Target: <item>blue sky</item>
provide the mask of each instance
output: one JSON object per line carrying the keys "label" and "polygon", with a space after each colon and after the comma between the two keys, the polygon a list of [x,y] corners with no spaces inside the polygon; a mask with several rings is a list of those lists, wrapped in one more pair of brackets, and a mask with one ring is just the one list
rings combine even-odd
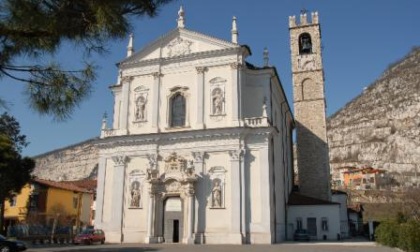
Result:
{"label": "blue sky", "polygon": [[[390,64],[402,58],[415,46],[420,46],[420,20],[418,16],[420,0],[354,0],[350,1],[338,0],[269,0],[253,1],[249,0],[211,1],[184,0],[174,2],[163,7],[155,19],[141,18],[134,20],[135,49],[139,50],[147,44],[176,27],[177,12],[181,3],[184,7],[186,20],[186,28],[230,41],[231,18],[236,15],[238,21],[239,43],[249,45],[253,55],[246,60],[255,65],[260,66],[264,63],[262,55],[264,47],[268,48],[270,56],[270,64],[276,66],[290,103],[292,98],[289,43],[288,16],[299,15],[301,9],[319,12],[322,33],[324,66],[326,82],[327,115],[331,115],[362,92],[363,88],[374,82]],[[94,85],[95,89],[90,98],[83,102],[70,119],[64,122],[54,122],[51,118],[39,115],[30,109],[22,93],[25,84],[13,82],[5,78],[0,80],[0,97],[10,102],[9,111],[20,123],[23,134],[27,135],[30,145],[23,151],[24,155],[34,156],[83,141],[100,135],[101,118],[104,112],[112,115],[113,98],[108,88],[111,84],[115,84],[117,77],[116,63],[126,56],[127,39],[109,43],[109,53],[93,58],[98,68],[98,78]],[[56,58],[65,65],[74,66],[80,58],[77,48],[66,46]]]}

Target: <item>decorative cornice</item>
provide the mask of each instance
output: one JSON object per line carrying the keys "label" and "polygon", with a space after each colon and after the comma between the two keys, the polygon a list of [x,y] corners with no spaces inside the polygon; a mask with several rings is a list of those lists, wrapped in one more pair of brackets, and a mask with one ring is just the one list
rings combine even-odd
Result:
{"label": "decorative cornice", "polygon": [[180,63],[179,62],[195,60],[196,59],[209,58],[230,55],[228,54],[240,53],[241,51],[240,47],[236,48],[230,48],[222,49],[207,51],[197,52],[188,54],[165,58],[160,58],[141,60],[136,60],[125,62],[120,65],[120,69],[124,70],[133,67],[149,66],[154,64],[158,65],[162,65],[171,64],[174,62]]}
{"label": "decorative cornice", "polygon": [[137,135],[124,135],[108,137],[98,140],[96,144],[99,149],[103,149],[114,148],[120,146],[132,146],[147,145],[162,144],[190,142],[200,141],[227,140],[241,139],[245,136],[252,135],[269,135],[275,133],[276,131],[274,127],[269,126],[267,127],[261,127],[253,128],[243,127],[211,129],[187,131],[156,133]]}

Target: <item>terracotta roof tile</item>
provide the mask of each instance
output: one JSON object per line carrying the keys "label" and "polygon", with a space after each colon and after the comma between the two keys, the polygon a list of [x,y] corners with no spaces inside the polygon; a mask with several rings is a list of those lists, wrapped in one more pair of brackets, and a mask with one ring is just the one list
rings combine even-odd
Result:
{"label": "terracotta roof tile", "polygon": [[71,184],[72,184],[78,187],[85,189],[89,191],[96,191],[97,184],[97,180],[95,179],[82,179],[84,180],[70,181],[62,181],[62,183]]}
{"label": "terracotta roof tile", "polygon": [[62,182],[47,180],[45,180],[36,178],[32,181],[46,186],[70,191],[81,192],[89,193],[89,191],[72,183]]}

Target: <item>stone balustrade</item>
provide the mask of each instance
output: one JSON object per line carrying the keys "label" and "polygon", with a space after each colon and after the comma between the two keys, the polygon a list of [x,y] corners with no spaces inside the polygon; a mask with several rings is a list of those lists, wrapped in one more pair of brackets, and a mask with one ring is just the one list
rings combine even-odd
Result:
{"label": "stone balustrade", "polygon": [[269,126],[269,122],[268,117],[253,117],[249,118],[244,118],[245,126],[250,127],[264,127]]}

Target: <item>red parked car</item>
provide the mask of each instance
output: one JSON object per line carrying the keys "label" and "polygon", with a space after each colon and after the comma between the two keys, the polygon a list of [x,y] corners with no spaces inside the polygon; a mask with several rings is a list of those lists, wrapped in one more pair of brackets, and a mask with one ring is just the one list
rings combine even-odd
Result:
{"label": "red parked car", "polygon": [[105,236],[104,232],[100,229],[86,229],[76,236],[73,241],[74,244],[89,244],[101,242],[99,243],[104,244],[105,240]]}

